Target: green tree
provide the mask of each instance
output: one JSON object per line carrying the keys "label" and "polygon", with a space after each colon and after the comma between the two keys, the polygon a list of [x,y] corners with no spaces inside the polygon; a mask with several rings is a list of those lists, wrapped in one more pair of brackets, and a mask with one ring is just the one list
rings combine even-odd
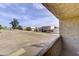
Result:
{"label": "green tree", "polygon": [[0,29],[3,29],[2,25],[0,25]]}
{"label": "green tree", "polygon": [[14,18],[13,21],[10,22],[10,24],[11,24],[13,29],[17,29],[18,25],[19,27],[19,21],[18,23],[17,19]]}

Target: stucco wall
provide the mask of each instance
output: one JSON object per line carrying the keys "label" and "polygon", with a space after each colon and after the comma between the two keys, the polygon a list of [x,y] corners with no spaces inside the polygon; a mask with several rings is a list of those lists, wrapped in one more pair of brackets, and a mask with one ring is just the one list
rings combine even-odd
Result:
{"label": "stucco wall", "polygon": [[64,44],[62,45],[64,45],[63,49],[64,47],[62,55],[79,55],[79,4],[68,4],[64,3],[66,4],[45,4],[46,7],[55,15],[57,16],[55,17],[58,17],[60,21],[60,34],[62,35]]}

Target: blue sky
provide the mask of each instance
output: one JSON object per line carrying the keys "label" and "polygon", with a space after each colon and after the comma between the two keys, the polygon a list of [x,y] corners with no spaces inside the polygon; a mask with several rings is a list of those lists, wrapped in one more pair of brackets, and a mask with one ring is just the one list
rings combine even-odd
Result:
{"label": "blue sky", "polygon": [[16,18],[20,23],[20,25],[25,26],[40,26],[49,25],[54,26],[52,25],[58,26],[59,24],[59,20],[51,13],[41,4],[35,3],[31,4],[33,3],[25,3],[21,4],[23,3],[17,4],[19,3],[11,4],[9,3],[5,4],[1,4],[0,2],[0,24],[4,26],[8,26],[8,27],[12,25],[8,24],[14,19],[12,18]]}

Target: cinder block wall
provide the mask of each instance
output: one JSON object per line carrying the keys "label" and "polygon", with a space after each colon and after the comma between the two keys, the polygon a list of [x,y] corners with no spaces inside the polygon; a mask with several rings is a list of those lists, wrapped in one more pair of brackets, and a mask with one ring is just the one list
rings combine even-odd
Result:
{"label": "cinder block wall", "polygon": [[57,17],[60,21],[60,34],[62,35],[63,39],[64,46],[63,49],[64,47],[62,55],[79,55],[79,4],[75,4],[73,3],[71,4],[65,3],[63,4],[43,4]]}
{"label": "cinder block wall", "polygon": [[54,44],[44,55],[45,56],[57,56],[61,55],[62,49],[62,39],[60,37]]}

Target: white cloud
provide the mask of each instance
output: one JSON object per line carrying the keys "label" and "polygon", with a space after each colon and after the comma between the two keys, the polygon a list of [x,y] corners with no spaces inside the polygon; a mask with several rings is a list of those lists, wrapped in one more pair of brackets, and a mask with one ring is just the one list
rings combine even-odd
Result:
{"label": "white cloud", "polygon": [[40,25],[44,25],[42,26],[47,25],[52,25],[59,26],[59,20],[53,16],[54,17],[48,16],[50,17],[45,17],[37,19],[35,22],[36,23]]}
{"label": "white cloud", "polygon": [[24,13],[26,12],[26,8],[24,7],[19,7],[19,8],[23,14]]}
{"label": "white cloud", "polygon": [[[27,9],[27,8],[23,6],[20,6],[19,4],[12,4],[15,5],[17,8],[16,9],[20,10],[20,12],[25,13]],[[15,8],[15,7],[14,8]]]}
{"label": "white cloud", "polygon": [[29,20],[31,16],[30,15],[26,15],[18,14],[20,15],[11,13],[4,12],[0,12],[0,16],[6,17],[9,18],[16,18],[24,21]]}
{"label": "white cloud", "polygon": [[1,9],[2,8],[6,8],[6,6],[2,4],[0,4]]}
{"label": "white cloud", "polygon": [[10,13],[0,12],[0,15],[6,17],[8,17],[13,18],[11,17],[16,18],[17,18],[17,16],[13,14]]}
{"label": "white cloud", "polygon": [[36,3],[32,5],[34,6],[33,7],[37,9],[44,9],[45,7],[41,4]]}
{"label": "white cloud", "polygon": [[0,3],[0,7],[2,8],[6,8],[7,6],[11,6],[11,4],[5,3]]}
{"label": "white cloud", "polygon": [[21,18],[25,20],[27,20],[31,19],[31,16],[29,15],[22,15]]}

